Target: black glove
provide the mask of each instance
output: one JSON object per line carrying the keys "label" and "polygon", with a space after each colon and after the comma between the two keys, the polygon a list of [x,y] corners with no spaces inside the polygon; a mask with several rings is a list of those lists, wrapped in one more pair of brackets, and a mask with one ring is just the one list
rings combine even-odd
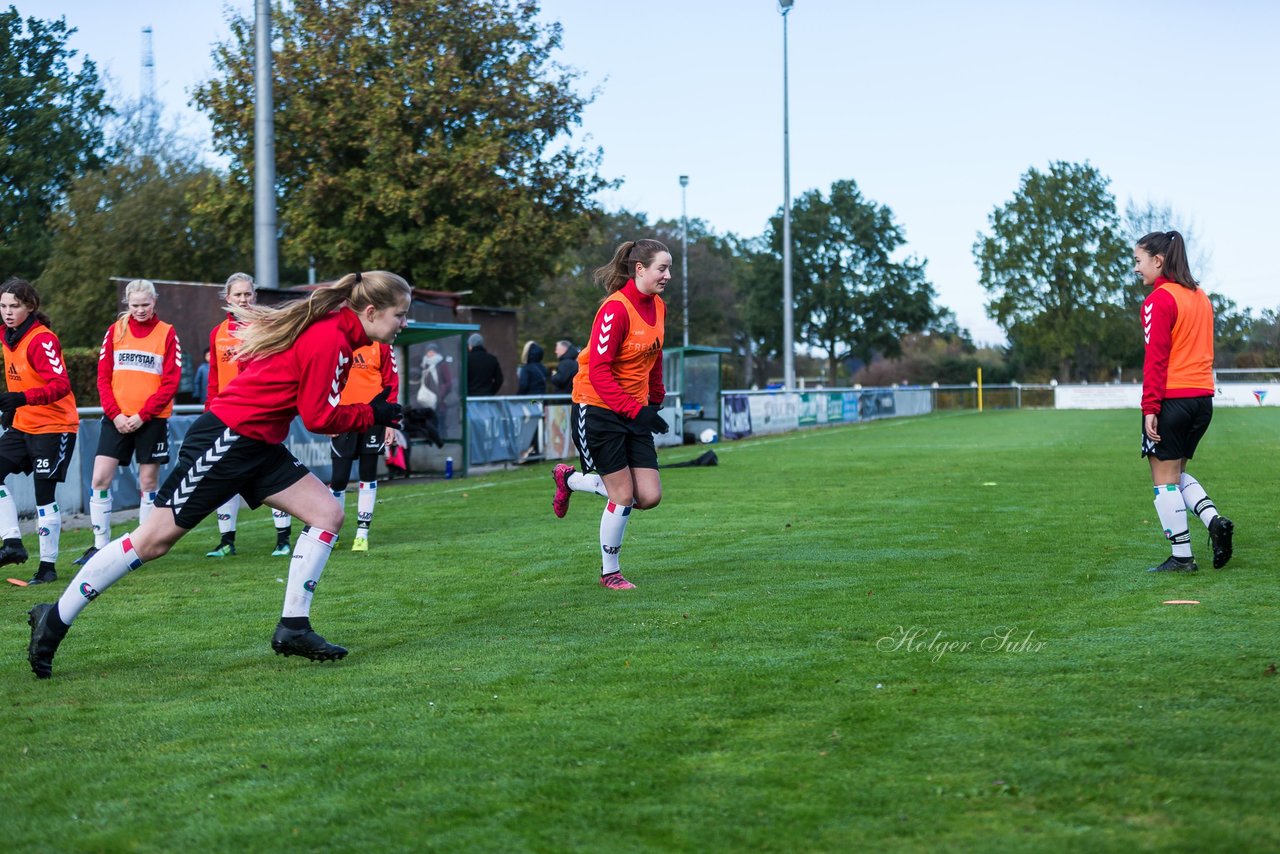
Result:
{"label": "black glove", "polygon": [[402,408],[400,404],[389,402],[390,388],[384,388],[382,392],[370,402],[374,417],[373,425],[378,426],[401,428]]}
{"label": "black glove", "polygon": [[659,415],[660,407],[652,405],[641,407],[633,422],[640,426],[646,428],[649,432],[665,434],[669,431],[669,424]]}
{"label": "black glove", "polygon": [[27,405],[27,398],[23,392],[11,392],[0,393],[0,412],[10,412],[21,406]]}

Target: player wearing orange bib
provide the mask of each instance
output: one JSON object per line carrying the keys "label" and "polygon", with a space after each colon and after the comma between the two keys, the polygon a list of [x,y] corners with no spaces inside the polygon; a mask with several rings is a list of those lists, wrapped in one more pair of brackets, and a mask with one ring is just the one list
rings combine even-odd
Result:
{"label": "player wearing orange bib", "polygon": [[29,558],[21,539],[16,503],[2,483],[10,473],[33,474],[37,508],[40,563],[29,585],[56,581],[55,565],[59,551],[61,517],[56,498],[56,484],[64,482],[75,445],[79,421],[58,337],[48,328],[49,318],[39,311],[40,298],[30,283],[13,276],[0,287],[0,313],[4,326],[3,354],[7,391],[0,395],[0,418],[7,427],[0,439],[0,537],[0,566],[25,562]]}
{"label": "player wearing orange bib", "polygon": [[[330,487],[336,499],[343,501],[353,463],[359,459],[358,514],[357,528],[351,551],[368,551],[370,530],[376,500],[378,460],[385,446],[395,442],[395,429],[388,427],[374,427],[368,430],[348,432],[333,437],[331,445],[332,470]],[[390,401],[398,400],[399,388],[398,369],[393,348],[386,344],[375,342],[354,351],[350,373],[339,402],[343,404],[368,403],[385,392]]]}
{"label": "player wearing orange bib", "polygon": [[1200,483],[1185,471],[1212,419],[1215,388],[1213,370],[1214,348],[1214,317],[1211,302],[1190,272],[1183,236],[1177,231],[1150,233],[1139,239],[1134,251],[1135,272],[1152,291],[1141,306],[1145,345],[1142,402],[1143,428],[1141,454],[1149,460],[1155,496],[1154,505],[1173,554],[1150,572],[1194,572],[1199,568],[1193,557],[1186,515],[1194,512],[1207,527],[1214,568],[1223,568],[1232,557],[1234,523],[1220,514]]}
{"label": "player wearing orange bib", "polygon": [[[240,339],[240,323],[229,309],[226,319],[211,331],[209,348],[211,361],[205,403],[206,412],[218,396],[241,371],[236,352]],[[238,510],[242,503],[240,495],[234,495],[215,511],[221,539],[217,547],[207,553],[207,557],[222,558],[236,554],[235,542]],[[252,276],[238,271],[228,278],[223,288],[222,297],[230,309],[248,307],[256,304],[256,286]],[[291,517],[287,512],[272,508],[272,514],[277,540],[272,556],[289,556],[291,552]]]}
{"label": "player wearing orange bib", "polygon": [[90,513],[95,543],[73,563],[80,566],[111,541],[112,483],[118,468],[128,466],[135,455],[138,463],[139,524],[143,523],[154,506],[160,467],[169,460],[168,420],[181,376],[182,352],[175,330],[155,315],[157,293],[154,284],[142,279],[132,281],[126,286],[124,298],[127,309],[106,332],[98,356],[98,390],[104,412],[91,480]]}
{"label": "player wearing orange bib", "polygon": [[557,516],[564,517],[573,491],[592,492],[608,498],[600,523],[601,585],[614,590],[631,589],[635,586],[621,575],[619,560],[620,545],[632,510],[656,508],[662,497],[653,433],[667,433],[669,426],[659,413],[665,397],[662,370],[665,306],[660,296],[670,278],[671,255],[663,244],[650,238],[621,244],[610,262],[595,271],[593,279],[605,289],[607,295],[596,316],[588,345],[581,351],[572,394],[571,430],[583,471],[559,463],[553,471],[556,490],[552,508]]}

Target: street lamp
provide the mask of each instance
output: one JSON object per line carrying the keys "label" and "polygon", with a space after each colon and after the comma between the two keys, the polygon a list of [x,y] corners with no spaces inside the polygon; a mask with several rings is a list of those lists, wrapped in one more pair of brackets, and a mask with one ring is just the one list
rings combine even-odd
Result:
{"label": "street lamp", "polygon": [[689,181],[688,175],[680,175],[679,180],[682,191],[682,216],[681,220],[682,244],[682,260],[681,269],[683,312],[683,344],[684,348],[689,348],[689,312],[688,303],[689,283],[687,269],[688,242],[687,227],[686,189]]}
{"label": "street lamp", "polygon": [[783,133],[784,143],[784,198],[783,221],[783,292],[784,386],[788,391],[795,388],[794,331],[792,265],[791,216],[791,202],[789,172],[789,111],[788,88],[787,16],[794,4],[794,0],[778,0],[778,7],[783,20],[783,57],[784,109]]}

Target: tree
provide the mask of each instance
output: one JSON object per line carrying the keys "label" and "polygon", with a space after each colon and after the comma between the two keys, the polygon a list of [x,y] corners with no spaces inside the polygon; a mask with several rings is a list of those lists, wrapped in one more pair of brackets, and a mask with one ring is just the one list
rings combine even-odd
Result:
{"label": "tree", "polygon": [[[301,266],[311,257],[326,276],[374,266],[400,272],[421,288],[472,291],[474,303],[516,303],[554,269],[556,259],[586,231],[590,195],[608,184],[596,174],[601,152],[554,145],[566,137],[589,100],[572,89],[579,74],[551,60],[562,39],[559,24],[540,24],[534,0],[300,0],[277,9],[274,19],[275,150],[283,261]],[[215,61],[222,76],[196,89],[195,102],[212,119],[215,147],[231,161],[229,177],[206,206],[248,245],[252,220],[254,26],[246,17],[231,17],[232,40],[216,48]]]}
{"label": "tree", "polygon": [[1024,174],[1012,200],[989,215],[990,234],[980,234],[972,249],[980,271],[980,283],[993,296],[985,308],[1007,334],[1015,362],[1037,371],[1056,370],[1060,379],[1068,380],[1109,373],[1116,365],[1140,363],[1142,345],[1136,309],[1144,296],[1132,282],[1130,244],[1120,235],[1119,220],[1108,180],[1089,164],[1053,162],[1046,173],[1033,168]]}
{"label": "tree", "polygon": [[195,214],[195,204],[217,180],[214,172],[200,162],[198,153],[170,131],[155,134],[141,104],[124,109],[112,138],[117,156],[111,164],[85,173],[72,183],[65,202],[50,219],[54,235],[49,263],[37,282],[63,342],[96,347],[105,328],[121,309],[111,276],[221,282],[231,270],[249,267],[252,257],[237,254],[220,225]]}
{"label": "tree", "polygon": [[[922,331],[939,315],[933,304],[935,294],[925,275],[925,263],[911,256],[901,261],[893,260],[906,241],[889,208],[864,198],[854,180],[835,181],[827,199],[817,190],[806,191],[794,204],[792,213],[793,277],[798,339],[826,352],[829,383],[838,384],[838,366],[849,355],[869,362],[876,352],[891,356],[900,353],[900,340],[906,333]],[[782,250],[782,213],[771,219],[770,245],[779,264]]]}
{"label": "tree", "polygon": [[0,275],[18,275],[33,281],[42,271],[52,245],[47,219],[75,177],[98,164],[103,141],[102,122],[109,113],[94,63],[86,58],[74,74],[67,63],[77,55],[66,43],[75,30],[67,27],[64,19],[45,21],[33,17],[23,21],[15,7],[0,12],[0,221],[4,239],[0,240]]}

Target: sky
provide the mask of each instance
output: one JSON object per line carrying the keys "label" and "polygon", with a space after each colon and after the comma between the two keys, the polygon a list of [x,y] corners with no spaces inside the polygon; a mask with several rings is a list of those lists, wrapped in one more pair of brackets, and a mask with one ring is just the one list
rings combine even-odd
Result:
{"label": "sky", "polygon": [[[980,343],[1001,343],[1004,334],[987,315],[971,248],[993,210],[1011,200],[1025,171],[1058,161],[1089,162],[1108,178],[1121,212],[1127,202],[1169,206],[1191,238],[1190,250],[1205,288],[1256,310],[1280,307],[1269,256],[1279,229],[1271,212],[1280,192],[1280,50],[1280,4],[1264,0],[1170,0],[1157,4],[1132,0],[1006,0],[862,2],[855,0],[796,0],[787,18],[791,196],[853,178],[868,199],[890,208],[906,236],[906,251],[924,260],[939,300]],[[572,143],[603,148],[602,174],[623,184],[599,197],[604,206],[646,213],[651,221],[682,216],[681,175],[687,175],[686,213],[719,234],[760,235],[783,204],[783,20],[773,0],[542,0],[541,18],[564,27],[557,61],[581,72],[579,91],[594,94]],[[16,2],[22,14],[64,18],[79,30],[69,42],[110,75],[112,94],[132,98],[139,93],[143,26],[152,26],[156,85],[168,119],[207,141],[209,124],[187,104],[192,88],[213,74],[212,45],[228,37],[224,7],[252,13],[248,0],[133,0],[126,4],[93,0]],[[697,288],[697,268],[689,268],[690,288]]]}

